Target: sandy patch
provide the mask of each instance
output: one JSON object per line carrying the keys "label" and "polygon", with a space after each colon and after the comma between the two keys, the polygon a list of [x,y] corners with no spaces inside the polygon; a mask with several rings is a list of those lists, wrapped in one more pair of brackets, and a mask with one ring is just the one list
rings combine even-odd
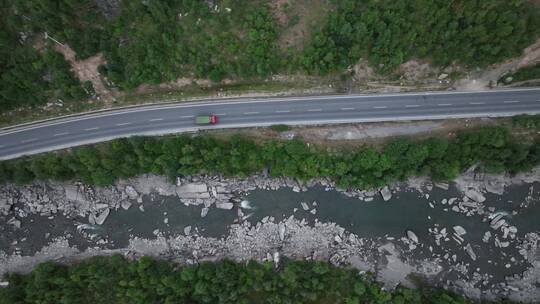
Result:
{"label": "sandy patch", "polygon": [[283,9],[285,5],[290,5],[290,1],[288,0],[271,0],[269,4],[272,14],[278,23],[283,26],[287,24],[288,20],[288,18]]}
{"label": "sandy patch", "polygon": [[77,60],[75,52],[66,44],[61,45],[54,43],[54,49],[62,54],[72,67],[72,70],[81,82],[90,81],[92,84],[97,95],[105,101],[113,101],[116,94],[107,88],[103,82],[97,69],[101,65],[105,64],[106,60],[101,52],[93,56],[83,60]]}
{"label": "sandy patch", "polygon": [[[278,133],[269,128],[260,128],[217,130],[209,134],[217,137],[226,138],[234,135],[238,135],[262,142],[266,140],[289,140],[293,138],[309,143],[325,147],[329,147],[358,146],[367,145],[375,147],[381,147],[390,140],[397,137],[401,137],[414,136],[413,140],[421,140],[434,137],[441,138],[452,138],[459,130],[473,130],[485,126],[497,126],[504,125],[508,121],[503,118],[494,119],[490,118],[485,118],[481,119],[466,119],[444,120],[399,122],[389,122],[331,125],[311,126],[301,126],[293,127],[288,131]],[[525,141],[527,134],[518,133],[514,129],[514,134]]]}
{"label": "sandy patch", "polygon": [[195,84],[199,86],[205,87],[209,87],[213,84],[210,80],[206,79],[201,79],[189,78],[183,77],[171,82],[163,83],[159,85],[159,88],[168,89],[175,89],[184,87]]}
{"label": "sandy patch", "polygon": [[315,31],[323,24],[323,20],[331,8],[330,3],[326,0],[298,0],[294,1],[286,0],[275,0],[271,2],[272,13],[274,17],[283,30],[278,40],[278,44],[282,49],[293,48],[298,50],[302,48],[305,42],[311,35]]}
{"label": "sandy patch", "polygon": [[368,61],[366,60],[361,59],[353,68],[354,75],[353,78],[356,82],[360,83],[364,83],[370,80],[372,80],[376,78],[376,74],[374,70],[369,65]]}
{"label": "sandy patch", "polygon": [[535,43],[525,49],[523,53],[524,54],[520,59],[519,63],[518,64],[518,68],[520,68],[530,66],[535,64],[540,61],[540,37]]}
{"label": "sandy patch", "polygon": [[162,91],[175,90],[183,88],[194,85],[201,87],[207,87],[207,88],[212,86],[212,81],[205,79],[200,79],[183,77],[173,81],[167,82],[162,83],[158,85],[142,84],[138,86],[135,90],[135,94],[145,94],[157,92]]}
{"label": "sandy patch", "polygon": [[283,138],[299,136],[308,141],[316,140],[345,141],[370,139],[379,138],[384,138],[394,136],[402,136],[428,132],[433,131],[440,130],[444,127],[441,122],[412,122],[414,123],[361,124],[346,126],[323,127],[317,128],[309,128],[291,131],[282,133]]}
{"label": "sandy patch", "polygon": [[402,79],[410,81],[414,81],[436,75],[438,71],[429,64],[429,63],[421,61],[415,60],[410,60],[400,65],[397,72],[401,75]]}

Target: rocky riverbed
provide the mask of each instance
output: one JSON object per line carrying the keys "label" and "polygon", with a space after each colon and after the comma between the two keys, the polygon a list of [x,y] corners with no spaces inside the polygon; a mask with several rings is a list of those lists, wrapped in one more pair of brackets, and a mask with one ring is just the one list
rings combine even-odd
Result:
{"label": "rocky riverbed", "polygon": [[[529,302],[540,302],[540,254],[538,242],[540,227],[531,226],[523,230],[514,222],[519,214],[524,214],[540,205],[540,168],[513,177],[498,175],[476,175],[473,168],[450,184],[436,183],[420,178],[374,190],[353,190],[337,189],[329,179],[318,179],[303,183],[287,178],[269,178],[263,173],[243,179],[203,176],[181,178],[171,182],[160,176],[147,175],[120,181],[110,187],[91,187],[78,183],[37,182],[26,186],[4,185],[0,189],[0,275],[16,271],[27,272],[40,261],[54,261],[69,262],[90,256],[119,253],[131,257],[151,255],[189,264],[222,258],[267,260],[279,264],[280,258],[327,260],[336,265],[349,265],[363,272],[373,272],[389,289],[401,284],[414,287],[414,276],[431,284],[457,290],[475,298],[489,299],[502,297]],[[406,228],[397,233],[367,234],[346,224],[330,221],[325,214],[324,202],[315,200],[300,200],[274,214],[269,210],[262,214],[253,211],[257,202],[244,200],[254,192],[266,191],[275,192],[279,189],[301,194],[315,190],[336,193],[360,205],[351,210],[359,209],[368,204],[388,204],[398,206],[397,199],[405,192],[413,193],[428,211],[423,228],[407,225],[408,218],[403,218]],[[505,194],[515,184],[528,191],[523,198],[504,210],[490,201]],[[445,222],[436,214],[453,214],[465,220],[478,223],[483,231],[472,231],[464,224]],[[118,224],[124,217],[137,218],[133,226],[145,225],[146,234],[137,232],[138,228]]]}

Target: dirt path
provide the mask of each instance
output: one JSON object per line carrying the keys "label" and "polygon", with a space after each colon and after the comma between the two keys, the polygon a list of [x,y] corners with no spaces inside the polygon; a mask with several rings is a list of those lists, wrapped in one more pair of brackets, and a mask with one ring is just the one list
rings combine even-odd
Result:
{"label": "dirt path", "polygon": [[90,81],[92,84],[96,93],[100,99],[106,102],[114,100],[117,94],[106,87],[102,80],[98,71],[98,67],[106,62],[106,61],[102,53],[99,53],[93,56],[83,60],[77,60],[75,52],[67,45],[54,44],[55,50],[61,53],[71,66],[73,71],[81,82]]}

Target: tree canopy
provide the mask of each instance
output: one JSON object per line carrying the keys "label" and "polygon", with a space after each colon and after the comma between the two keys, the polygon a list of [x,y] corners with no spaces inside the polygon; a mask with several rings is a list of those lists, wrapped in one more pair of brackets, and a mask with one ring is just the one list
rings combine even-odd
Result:
{"label": "tree canopy", "polygon": [[[39,51],[30,45],[33,40],[24,32],[19,32],[24,29],[21,15],[14,15],[11,10],[17,5],[28,4],[32,1],[21,1],[10,4],[11,0],[0,0],[0,39],[0,112],[27,105],[41,105],[51,100],[77,101],[87,97],[87,94],[71,71],[68,63],[64,60],[63,56],[55,51],[49,46]],[[55,1],[41,1],[43,5]]]}
{"label": "tree canopy", "polygon": [[319,177],[330,177],[344,188],[367,188],[380,186],[416,175],[428,175],[437,180],[450,180],[467,168],[478,163],[484,171],[493,172],[507,171],[511,173],[529,170],[540,163],[540,138],[533,143],[523,143],[513,138],[506,128],[491,127],[478,130],[459,132],[455,139],[431,138],[420,142],[400,137],[379,150],[368,147],[330,153],[315,146],[298,141],[269,141],[261,143],[237,136],[227,139],[220,139],[210,136],[173,136],[162,138],[135,137],[127,139],[120,139],[98,145],[75,148],[70,152],[48,153],[20,159],[0,162],[0,182],[26,183],[36,179],[68,180],[76,178],[88,184],[107,185],[119,178],[126,178],[145,173],[166,175],[173,179],[179,176],[201,174],[219,174],[243,177],[268,169],[272,177],[286,176],[303,180]]}
{"label": "tree canopy", "polygon": [[389,73],[408,60],[415,58],[430,60],[434,65],[443,66],[456,62],[471,67],[484,66],[519,54],[523,48],[534,41],[540,32],[540,15],[537,8],[525,0],[499,0],[481,1],[457,0],[331,0],[333,9],[320,19],[315,30],[308,30],[301,49],[286,50],[279,47],[278,42],[287,27],[279,25],[268,2],[260,0],[217,0],[213,1],[183,0],[121,1],[118,13],[109,15],[94,0],[0,0],[0,12],[3,17],[0,21],[0,112],[19,106],[42,104],[58,98],[80,99],[84,97],[67,65],[48,61],[44,54],[35,49],[44,32],[75,50],[77,58],[83,59],[102,52],[107,62],[98,69],[112,84],[123,90],[131,90],[142,84],[157,84],[184,78],[189,79],[202,78],[217,82],[226,78],[235,79],[265,78],[274,74],[303,72],[320,75],[343,71],[363,57],[380,72]]}
{"label": "tree canopy", "polygon": [[520,54],[521,50],[536,38],[540,30],[540,18],[537,10],[524,0],[503,0],[481,1],[459,0],[340,0],[335,2],[336,10],[330,13],[322,29],[314,35],[301,59],[302,66],[312,73],[321,74],[342,69],[357,62],[361,58],[368,59],[372,66],[383,72],[390,72],[409,59],[416,58],[430,59],[437,65],[446,65],[456,62],[472,66],[484,66]]}
{"label": "tree canopy", "polygon": [[214,81],[219,81],[225,77],[238,77],[265,76],[275,72],[280,64],[277,51],[277,27],[265,5],[256,1],[229,0],[216,2],[215,6],[203,1],[185,0],[181,1],[123,1],[122,14],[107,26],[108,39],[103,49],[108,61],[104,71],[116,84],[125,89],[131,89],[143,83],[155,84],[183,77],[209,78]]}
{"label": "tree canopy", "polygon": [[215,263],[204,262],[198,265],[181,267],[167,262],[144,257],[134,261],[128,261],[119,256],[91,258],[75,265],[67,266],[51,263],[39,264],[29,275],[12,275],[9,279],[9,287],[0,289],[0,304],[29,303],[53,304],[62,303],[68,304],[73,303],[128,303],[132,304],[163,303],[221,303],[242,304],[313,303],[358,304],[362,303],[453,304],[471,303],[462,297],[443,290],[417,290],[400,287],[393,291],[386,291],[368,275],[359,277],[357,270],[336,268],[325,262],[291,261],[285,260],[277,272],[271,263],[258,263],[253,261],[241,264],[225,260]]}

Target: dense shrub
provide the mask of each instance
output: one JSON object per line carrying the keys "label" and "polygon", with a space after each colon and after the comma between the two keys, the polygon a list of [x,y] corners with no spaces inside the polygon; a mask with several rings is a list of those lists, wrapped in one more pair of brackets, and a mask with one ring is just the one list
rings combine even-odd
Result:
{"label": "dense shrub", "polygon": [[215,6],[209,6],[209,2],[194,0],[164,1],[123,1],[122,14],[108,26],[108,39],[103,49],[108,60],[105,71],[108,77],[123,89],[131,89],[142,83],[156,84],[161,82],[174,80],[181,77],[209,78],[213,81],[219,81],[225,77],[266,76],[276,71],[280,63],[277,51],[277,26],[263,3],[259,1],[228,0],[216,2]]}
{"label": "dense shrub", "polygon": [[538,130],[540,131],[540,114],[536,114],[538,115],[522,115],[514,116],[512,119],[514,126],[525,128],[529,129]]}
{"label": "dense shrub", "polygon": [[516,71],[515,73],[508,75],[503,76],[499,81],[499,82],[503,82],[507,84],[517,82],[536,79],[540,79],[540,63],[536,63],[538,64],[531,66],[522,68]]}
{"label": "dense shrub", "polygon": [[274,131],[279,133],[288,131],[291,128],[287,125],[281,124],[277,125],[274,125],[270,126],[270,129]]}
{"label": "dense shrub", "polygon": [[298,141],[279,142],[274,140],[260,144],[237,136],[227,140],[220,140],[210,136],[153,138],[136,137],[127,139],[121,139],[95,146],[79,147],[68,153],[50,153],[17,160],[0,162],[0,180],[24,183],[37,179],[63,180],[77,178],[89,184],[108,185],[118,178],[125,178],[144,173],[164,174],[172,178],[181,175],[191,175],[199,173],[222,174],[229,176],[246,176],[260,171],[266,167],[272,176],[287,176],[304,180],[317,177],[332,177],[340,186],[350,188],[379,186],[415,175],[428,175],[439,180],[447,180],[453,178],[464,169],[479,163],[483,169],[490,172],[516,172],[530,169],[539,163],[540,153],[537,142],[531,145],[518,142],[511,137],[505,128],[486,128],[479,130],[459,133],[456,138],[450,140],[433,138],[419,142],[413,142],[407,139],[398,139],[389,143],[381,150],[365,147],[341,153],[328,153]]}
{"label": "dense shrub", "polygon": [[87,97],[88,95],[82,87],[80,83],[70,70],[69,64],[67,63],[62,55],[51,49],[47,49],[40,54],[35,50],[24,48],[16,48],[15,52],[5,57],[5,64],[0,63],[2,69],[0,72],[0,111],[7,110],[26,105],[40,105],[45,103],[50,100],[77,101]]}
{"label": "dense shrub", "polygon": [[22,19],[19,23],[26,29],[38,33],[46,32],[60,42],[67,43],[75,51],[78,58],[86,58],[95,54],[99,51],[103,33],[105,21],[94,0],[50,0],[46,1],[38,0],[26,0],[22,1],[12,0],[1,0],[4,2],[12,5],[12,13]]}
{"label": "dense shrub", "polygon": [[[79,82],[70,70],[70,66],[64,59],[62,55],[49,48],[39,52],[30,45],[31,41],[28,36],[24,42],[21,32],[24,28],[22,24],[21,16],[10,14],[9,0],[0,0],[0,40],[0,112],[22,106],[43,104],[50,100],[61,99],[65,101],[74,100],[79,100],[88,96],[81,87]],[[55,1],[46,1],[42,4],[51,3]],[[18,5],[27,1],[17,1]]]}
{"label": "dense shrub", "polygon": [[285,261],[277,272],[272,264],[252,262],[241,264],[228,261],[213,263],[206,262],[195,266],[178,267],[167,262],[144,257],[136,261],[128,261],[119,256],[95,257],[73,266],[66,266],[50,263],[39,264],[29,275],[14,275],[9,278],[10,287],[0,289],[0,304],[25,303],[55,304],[60,303],[142,303],[246,303],[342,303],[346,304],[361,303],[405,303],[409,304],[432,303],[460,304],[470,302],[461,297],[445,291],[418,290],[399,287],[393,292],[386,291],[368,276],[361,277],[353,270],[336,268],[324,262]]}
{"label": "dense shrub", "polygon": [[532,8],[525,0],[495,0],[489,1],[449,0],[340,0],[335,2],[336,10],[329,15],[323,28],[314,35],[301,60],[304,67],[310,72],[319,74],[342,69],[357,62],[360,57],[367,59],[373,66],[384,72],[391,71],[404,62],[414,57],[430,59],[437,65],[447,65],[454,61],[473,66],[481,66],[499,61],[504,58],[518,55],[522,49],[534,40],[540,29],[540,18],[537,10]]}

